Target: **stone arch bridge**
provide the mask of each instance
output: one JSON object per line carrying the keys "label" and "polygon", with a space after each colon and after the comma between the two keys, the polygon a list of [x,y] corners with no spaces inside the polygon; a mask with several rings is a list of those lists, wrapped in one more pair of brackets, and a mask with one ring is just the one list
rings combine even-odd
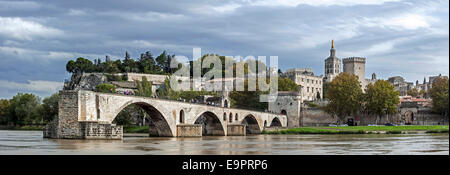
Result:
{"label": "stone arch bridge", "polygon": [[93,139],[122,139],[122,126],[117,126],[112,123],[119,112],[129,105],[134,104],[142,108],[150,117],[149,136],[166,136],[170,137],[179,136],[191,136],[214,135],[224,136],[233,135],[259,134],[264,128],[273,126],[280,127],[287,127],[287,119],[285,115],[239,109],[221,107],[199,104],[153,98],[116,94],[102,93],[90,91],[68,91],[66,90],[59,93],[59,115],[51,124],[47,126],[44,132],[44,137],[51,138],[70,138]]}

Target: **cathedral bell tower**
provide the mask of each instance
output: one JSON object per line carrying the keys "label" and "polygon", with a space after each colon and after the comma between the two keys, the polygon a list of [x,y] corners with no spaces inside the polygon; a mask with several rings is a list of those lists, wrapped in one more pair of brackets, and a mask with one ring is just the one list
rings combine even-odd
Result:
{"label": "cathedral bell tower", "polygon": [[333,39],[331,43],[330,56],[326,59],[325,60],[325,76],[324,81],[327,82],[331,82],[337,75],[341,73],[341,61],[340,59],[336,57],[336,51],[334,47],[334,41]]}

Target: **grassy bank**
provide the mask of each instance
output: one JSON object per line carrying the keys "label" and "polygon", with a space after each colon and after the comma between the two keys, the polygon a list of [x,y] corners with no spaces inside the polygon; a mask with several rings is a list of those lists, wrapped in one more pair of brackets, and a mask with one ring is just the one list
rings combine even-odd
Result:
{"label": "grassy bank", "polygon": [[123,132],[126,133],[149,133],[149,127],[147,126],[123,126]]}
{"label": "grassy bank", "polygon": [[424,131],[427,133],[449,133],[449,125],[435,125],[433,126],[357,126],[335,127],[304,127],[287,129],[283,130],[273,131],[263,131],[262,134],[372,134],[376,133],[397,134],[401,134],[405,132],[414,131]]}

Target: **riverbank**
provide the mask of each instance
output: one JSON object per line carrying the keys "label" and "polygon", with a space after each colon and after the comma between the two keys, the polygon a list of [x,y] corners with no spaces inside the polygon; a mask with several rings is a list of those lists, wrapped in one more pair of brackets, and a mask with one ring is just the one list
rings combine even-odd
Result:
{"label": "riverbank", "polygon": [[263,131],[262,134],[402,134],[419,132],[432,133],[449,133],[449,125],[440,125],[422,126],[410,125],[408,126],[355,126],[333,127],[303,127],[270,131]]}
{"label": "riverbank", "polygon": [[[303,127],[287,129],[283,129],[271,131],[262,131],[262,134],[402,134],[425,133],[449,133],[449,125],[433,125],[427,126],[409,125],[407,126],[354,126],[332,127]],[[46,126],[0,126],[0,130],[14,130],[37,131],[42,131]],[[137,134],[141,133],[148,134],[149,130],[149,126],[123,126],[123,132],[126,133]]]}
{"label": "riverbank", "polygon": [[149,126],[123,126],[123,132],[126,133],[147,133],[148,135],[149,131]]}

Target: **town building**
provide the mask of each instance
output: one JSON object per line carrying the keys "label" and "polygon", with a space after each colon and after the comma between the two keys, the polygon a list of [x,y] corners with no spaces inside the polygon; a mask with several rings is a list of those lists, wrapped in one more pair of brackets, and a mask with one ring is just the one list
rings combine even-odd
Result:
{"label": "town building", "polygon": [[413,83],[411,82],[406,82],[403,77],[399,76],[396,76],[388,78],[388,80],[390,83],[390,84],[394,86],[394,90],[400,92],[400,96],[405,96],[407,95],[407,91],[413,88]]}
{"label": "town building", "polygon": [[332,40],[332,45],[330,51],[330,55],[329,57],[325,59],[325,73],[324,82],[331,82],[337,75],[341,73],[341,60],[337,57],[336,56],[336,51],[334,47],[334,40]]}
{"label": "town building", "polygon": [[[371,79],[366,79],[365,76],[365,68],[366,58],[360,57],[350,57],[346,58],[343,58],[342,61],[343,65],[343,69],[342,72],[345,72],[357,76],[361,86],[362,90],[364,91],[367,85],[373,83],[377,81],[375,72],[374,74],[373,72]],[[326,59],[325,60],[325,77],[323,78],[323,82],[329,83],[330,82],[337,76],[341,73],[341,60],[337,57],[336,56],[336,51],[334,47],[334,40],[332,40],[332,45],[330,51],[330,56]]]}
{"label": "town building", "polygon": [[360,57],[350,57],[348,58],[343,58],[343,72],[344,72],[355,75],[358,77],[358,80],[362,88],[365,89],[365,87],[367,84],[365,80],[365,68],[366,58]]}
{"label": "town building", "polygon": [[447,76],[443,76],[440,74],[437,76],[431,76],[430,75],[429,80],[427,83],[425,76],[423,81],[422,85],[421,83],[420,85],[418,80],[416,80],[416,83],[415,88],[419,90],[420,91],[422,90],[427,91],[432,88],[433,81],[434,82],[437,78],[444,77],[448,78]]}
{"label": "town building", "polygon": [[294,68],[286,70],[286,77],[287,77],[293,81],[298,85],[300,86],[300,90],[302,98],[301,98],[303,102],[304,100],[311,101],[323,98],[323,76],[315,76],[311,68]]}

